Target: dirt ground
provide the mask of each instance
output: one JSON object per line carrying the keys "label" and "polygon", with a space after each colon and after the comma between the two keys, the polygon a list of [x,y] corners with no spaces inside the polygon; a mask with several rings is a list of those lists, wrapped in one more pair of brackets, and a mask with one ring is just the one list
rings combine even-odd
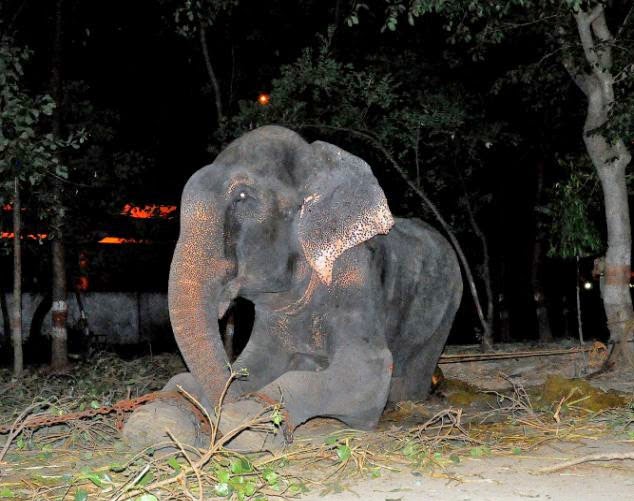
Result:
{"label": "dirt ground", "polygon": [[[345,501],[361,499],[371,501],[446,500],[469,501],[502,500],[634,500],[634,460],[591,461],[549,473],[543,473],[538,470],[590,455],[605,454],[634,454],[634,432],[626,435],[607,435],[595,436],[591,433],[572,439],[553,440],[520,454],[492,455],[485,457],[468,457],[457,464],[425,474],[415,469],[405,468],[385,473],[380,479],[363,479],[341,486],[341,492],[328,492],[326,499]],[[483,362],[441,364],[445,379],[467,381],[479,390],[509,390],[509,380],[528,388],[543,384],[549,376],[560,375],[569,378],[579,377],[587,366],[587,359],[581,354],[518,358]],[[634,400],[634,370],[623,373],[607,373],[591,378],[592,385],[602,390],[616,390]],[[574,343],[559,343],[546,346],[517,345],[497,346],[496,351],[556,350],[574,348]],[[451,394],[433,397],[426,405],[430,408],[437,408],[451,400]],[[446,353],[478,352],[472,347],[455,346],[448,349]],[[321,499],[320,493],[312,493],[302,499],[311,500]],[[634,424],[631,420],[626,429],[634,429]]]}
{"label": "dirt ground", "polygon": [[[303,499],[406,501],[415,500],[634,500],[634,371],[586,376],[598,367],[603,352],[571,353],[575,343],[559,343],[547,346],[516,344],[496,347],[495,353],[516,353],[500,360],[440,364],[445,379],[427,402],[406,402],[386,412],[377,431],[368,433],[352,432],[334,420],[314,420],[300,428],[291,448],[273,461],[266,457],[255,460],[259,493],[270,499],[298,496]],[[47,435],[27,434],[27,441],[16,438],[0,467],[0,498],[49,500],[106,499],[125,499],[120,490],[150,466],[156,480],[168,478],[187,463],[161,462],[152,456],[132,456],[118,449],[115,417],[100,416],[98,421],[81,421]],[[9,379],[8,372],[0,373],[0,424],[11,423],[22,407],[42,393],[59,399],[58,413],[81,409],[98,401],[102,405],[159,388],[166,379],[183,368],[177,356],[165,356],[131,363],[108,359],[79,368],[58,386],[43,384],[35,373],[22,384]],[[186,483],[172,484],[169,490],[153,490],[153,497],[128,499],[188,499],[197,486],[193,474]],[[584,462],[549,473],[539,471],[568,461],[599,454],[629,455],[629,459]],[[217,493],[221,463],[202,473],[206,500]],[[444,354],[479,353],[476,347],[452,346]],[[567,352],[556,356],[521,357],[531,350]],[[275,475],[293,480],[271,483],[263,465],[275,467]],[[282,488],[298,483],[309,490],[300,494]],[[112,469],[113,461],[126,464],[123,471]],[[1,450],[6,435],[0,435]],[[241,499],[235,490],[232,499]],[[231,473],[232,482],[240,475]]]}
{"label": "dirt ground", "polygon": [[[538,448],[529,455],[505,457],[490,457],[479,459],[467,459],[459,465],[431,474],[422,474],[414,470],[387,473],[380,479],[368,479],[348,484],[344,492],[327,494],[326,498],[335,501],[361,500],[376,501],[399,500],[403,501],[426,500],[483,501],[513,500],[524,501],[528,499],[567,501],[592,500],[634,500],[634,461],[627,461],[584,464],[556,473],[542,474],[536,473],[539,468],[570,459],[600,452],[633,452],[634,440],[627,443],[611,440],[603,441],[562,442]],[[303,498],[307,501],[323,499],[319,493],[312,493]]]}

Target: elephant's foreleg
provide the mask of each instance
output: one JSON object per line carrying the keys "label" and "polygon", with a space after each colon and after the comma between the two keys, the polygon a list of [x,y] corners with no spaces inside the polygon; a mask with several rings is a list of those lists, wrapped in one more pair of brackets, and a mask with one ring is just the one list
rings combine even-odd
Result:
{"label": "elephant's foreleg", "polygon": [[243,370],[247,375],[236,380],[231,387],[231,397],[236,398],[243,394],[255,391],[267,385],[289,369],[292,359],[292,354],[286,349],[274,329],[270,327],[265,313],[256,312],[256,320],[249,341],[240,355],[232,365],[232,369],[239,374]]}
{"label": "elephant's foreleg", "polygon": [[351,348],[337,352],[328,368],[320,372],[306,371],[289,371],[257,392],[271,399],[282,402],[291,421],[290,426],[296,426],[313,417],[319,416],[336,418],[353,427],[365,429],[375,427],[387,401],[392,370],[392,355],[386,347],[378,350],[360,347]]}

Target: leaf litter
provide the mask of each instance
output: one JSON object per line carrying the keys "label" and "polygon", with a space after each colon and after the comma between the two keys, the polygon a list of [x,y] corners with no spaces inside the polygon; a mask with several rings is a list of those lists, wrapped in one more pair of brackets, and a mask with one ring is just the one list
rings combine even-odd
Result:
{"label": "leaf litter", "polygon": [[[631,395],[599,390],[585,381],[554,376],[538,386],[526,388],[507,376],[500,375],[507,383],[505,390],[484,391],[459,381],[444,381],[435,396],[426,402],[402,402],[385,413],[377,431],[351,430],[329,420],[313,420],[299,429],[293,444],[282,452],[241,455],[223,448],[223,438],[214,438],[207,448],[195,449],[175,443],[174,452],[161,454],[150,448],[134,454],[120,442],[119,429],[124,417],[119,413],[102,414],[32,430],[18,427],[33,413],[57,416],[108,406],[161,389],[170,377],[184,370],[181,358],[170,354],[126,360],[105,352],[89,363],[78,363],[68,374],[50,375],[35,371],[26,372],[20,380],[14,380],[8,370],[0,370],[0,425],[15,425],[13,434],[0,434],[0,451],[7,450],[0,464],[0,499],[141,501],[220,498],[261,500],[298,497],[310,490],[325,495],[351,489],[355,478],[375,479],[379,488],[382,476],[388,472],[407,471],[459,481],[452,469],[465,461],[497,456],[529,457],[542,444],[616,437],[624,441],[634,441],[634,407]],[[268,416],[260,416],[257,425],[275,427]],[[602,460],[590,457],[583,461]]]}

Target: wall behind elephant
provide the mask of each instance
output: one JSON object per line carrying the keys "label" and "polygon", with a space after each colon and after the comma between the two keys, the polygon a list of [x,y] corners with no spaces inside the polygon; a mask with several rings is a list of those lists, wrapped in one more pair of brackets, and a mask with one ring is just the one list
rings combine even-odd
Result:
{"label": "wall behind elephant", "polygon": [[[85,314],[85,318],[92,341],[108,345],[131,345],[143,343],[153,343],[158,345],[173,344],[173,336],[169,320],[166,293],[158,292],[143,293],[129,292],[90,292],[81,294],[80,298]],[[50,332],[51,326],[50,299],[41,294],[26,293],[22,295],[23,315],[23,329],[25,342],[37,343]],[[69,307],[68,326],[75,336],[85,336],[81,309],[76,295],[70,295],[68,303]],[[6,329],[7,322],[1,322],[0,327],[0,344],[4,345],[9,343],[10,332]],[[12,295],[4,294],[4,302],[9,310],[12,305]]]}

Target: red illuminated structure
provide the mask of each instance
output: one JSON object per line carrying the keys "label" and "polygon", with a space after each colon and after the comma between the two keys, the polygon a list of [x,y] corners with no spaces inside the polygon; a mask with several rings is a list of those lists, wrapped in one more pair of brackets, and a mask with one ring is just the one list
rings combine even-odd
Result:
{"label": "red illuminated structure", "polygon": [[[42,233],[38,233],[36,234],[30,234],[24,235],[20,238],[22,239],[37,240],[39,241],[47,239],[48,235],[49,234]],[[15,234],[12,232],[1,232],[0,234],[0,238],[3,239],[11,239],[15,238]]]}
{"label": "red illuminated structure", "polygon": [[142,207],[133,205],[128,203],[123,208],[121,212],[122,215],[126,215],[130,217],[139,219],[160,218],[168,219],[172,217],[177,208],[175,205],[155,205],[157,204],[146,205]]}
{"label": "red illuminated structure", "polygon": [[152,242],[150,240],[129,238],[107,236],[98,241],[98,243],[103,244],[113,244],[117,245],[124,244],[148,244]]}
{"label": "red illuminated structure", "polygon": [[[173,218],[178,206],[173,205],[166,205],[150,204],[142,206],[137,206],[127,203],[121,210],[120,214],[136,219],[150,219],[154,218],[167,219]],[[97,242],[103,244],[150,244],[151,240],[110,236],[105,236]],[[48,234],[43,233],[24,235],[22,238],[41,241],[47,239]],[[0,232],[0,239],[14,239],[14,232]],[[3,211],[8,212],[13,210],[12,204],[5,204],[1,206]]]}

